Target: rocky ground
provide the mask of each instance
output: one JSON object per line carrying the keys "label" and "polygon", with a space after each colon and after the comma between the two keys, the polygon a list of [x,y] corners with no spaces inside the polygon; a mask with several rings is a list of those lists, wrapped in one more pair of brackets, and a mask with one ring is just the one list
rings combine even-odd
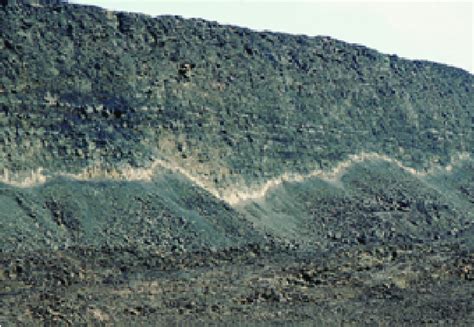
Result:
{"label": "rocky ground", "polygon": [[[23,217],[19,216],[16,229],[3,216],[3,240],[10,240],[11,244],[3,243],[0,255],[0,323],[7,325],[174,325],[178,324],[254,326],[269,325],[330,325],[408,326],[429,325],[468,326],[474,323],[474,222],[468,193],[470,164],[466,164],[444,176],[416,178],[384,163],[369,163],[354,167],[341,177],[336,190],[320,179],[285,184],[272,190],[265,198],[231,208],[178,176],[164,175],[151,184],[101,182],[102,198],[96,199],[107,213],[115,212],[117,216],[94,216],[96,232],[87,231],[87,225],[65,223],[73,214],[60,211],[73,205],[58,198],[54,210],[45,205],[56,190],[76,190],[76,207],[91,213],[98,205],[84,195],[97,187],[97,182],[55,181],[34,191],[2,186],[3,206],[10,200],[28,204]],[[138,200],[150,204],[147,210],[123,217],[122,210]],[[117,195],[137,194],[141,197],[118,205],[111,203]],[[52,225],[41,234],[37,228],[25,226],[34,220]],[[182,201],[192,202],[184,216]],[[442,179],[445,192],[433,188]],[[36,242],[29,242],[25,233],[36,237]],[[397,185],[386,182],[395,176]],[[200,203],[207,207],[207,212],[200,211]]]}
{"label": "rocky ground", "polygon": [[95,7],[69,4],[59,0],[0,0],[0,326],[76,325],[159,326],[187,325],[276,326],[417,326],[421,325],[474,326],[474,190],[472,74],[457,68],[423,61],[411,61],[326,37],[307,37],[249,30],[195,19],[113,12]]}
{"label": "rocky ground", "polygon": [[360,246],[355,248],[341,248],[334,252],[302,251],[281,244],[269,243],[216,251],[208,251],[169,253],[156,251],[141,251],[133,248],[101,249],[81,248],[20,254],[2,254],[0,276],[2,283],[0,302],[2,309],[0,321],[6,325],[32,325],[40,323],[56,325],[98,324],[113,325],[174,325],[179,322],[195,325],[318,325],[367,325],[372,326],[429,325],[468,326],[474,322],[474,249],[454,244]]}

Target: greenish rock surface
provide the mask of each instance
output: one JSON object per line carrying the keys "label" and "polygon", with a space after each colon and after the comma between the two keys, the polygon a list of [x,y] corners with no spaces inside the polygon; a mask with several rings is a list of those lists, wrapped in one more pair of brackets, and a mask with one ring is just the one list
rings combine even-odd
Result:
{"label": "greenish rock surface", "polygon": [[282,325],[309,326],[474,325],[474,248],[473,75],[460,69],[426,61],[411,61],[326,37],[311,37],[262,32],[195,19],[113,12],[95,7],[68,4],[59,0],[2,0],[0,8],[0,325],[81,325],[168,326],[177,324],[247,326]]}
{"label": "greenish rock surface", "polygon": [[473,76],[466,71],[431,62],[411,61],[382,54],[362,46],[349,44],[326,37],[311,37],[257,32],[200,20],[166,16],[154,18],[143,15],[111,12],[93,7],[61,4],[43,5],[4,6],[1,11],[0,124],[0,170],[23,171],[41,167],[53,174],[58,171],[77,172],[86,167],[99,164],[107,168],[126,163],[134,167],[148,167],[156,157],[171,161],[219,186],[253,182],[287,172],[304,172],[322,167],[328,167],[352,154],[365,151],[385,154],[419,170],[428,167],[433,163],[448,164],[451,156],[472,151]]}

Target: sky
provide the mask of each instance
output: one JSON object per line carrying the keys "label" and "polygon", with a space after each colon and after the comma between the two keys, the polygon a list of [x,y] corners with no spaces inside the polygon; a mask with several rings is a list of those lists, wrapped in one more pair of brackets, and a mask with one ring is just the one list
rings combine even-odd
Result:
{"label": "sky", "polygon": [[113,10],[145,13],[153,16],[164,15],[178,15],[187,18],[201,18],[221,23],[246,27],[261,31],[265,30],[295,34],[303,34],[311,36],[324,35],[348,42],[360,44],[373,48],[383,53],[394,54],[404,58],[429,60],[446,64],[474,72],[474,20],[474,5],[472,1],[387,1],[381,0],[364,2],[347,0],[326,2],[320,1],[294,1],[262,0],[258,1],[242,0],[218,0],[211,1],[189,0],[72,0],[68,2],[94,5]]}

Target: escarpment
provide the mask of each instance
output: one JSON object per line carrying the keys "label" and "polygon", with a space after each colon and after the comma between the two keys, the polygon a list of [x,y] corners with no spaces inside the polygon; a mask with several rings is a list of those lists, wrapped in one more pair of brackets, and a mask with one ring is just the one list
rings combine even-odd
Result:
{"label": "escarpment", "polygon": [[436,166],[447,166],[455,156],[472,153],[472,75],[462,70],[430,62],[412,61],[382,54],[362,46],[349,44],[326,37],[297,36],[267,32],[259,33],[243,28],[199,20],[168,16],[151,17],[137,14],[112,12],[93,7],[72,5],[59,2],[30,1],[19,5],[1,6],[0,157],[0,174],[21,180],[40,168],[45,175],[76,174],[95,169],[106,175],[116,170],[154,167],[153,163],[160,160],[187,172],[212,188],[249,187],[286,174],[306,174],[319,169],[331,169],[352,155],[375,153],[401,162],[406,166],[421,171]]}

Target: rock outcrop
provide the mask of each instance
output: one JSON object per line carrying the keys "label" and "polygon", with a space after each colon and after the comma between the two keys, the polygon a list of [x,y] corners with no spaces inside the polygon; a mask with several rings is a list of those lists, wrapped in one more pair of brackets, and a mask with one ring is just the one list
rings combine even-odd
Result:
{"label": "rock outcrop", "polygon": [[473,76],[464,70],[429,62],[407,60],[327,37],[311,37],[261,32],[199,20],[168,16],[152,17],[69,4],[59,0],[0,0],[0,325],[166,325],[331,325],[471,325],[474,320],[474,245]]}

